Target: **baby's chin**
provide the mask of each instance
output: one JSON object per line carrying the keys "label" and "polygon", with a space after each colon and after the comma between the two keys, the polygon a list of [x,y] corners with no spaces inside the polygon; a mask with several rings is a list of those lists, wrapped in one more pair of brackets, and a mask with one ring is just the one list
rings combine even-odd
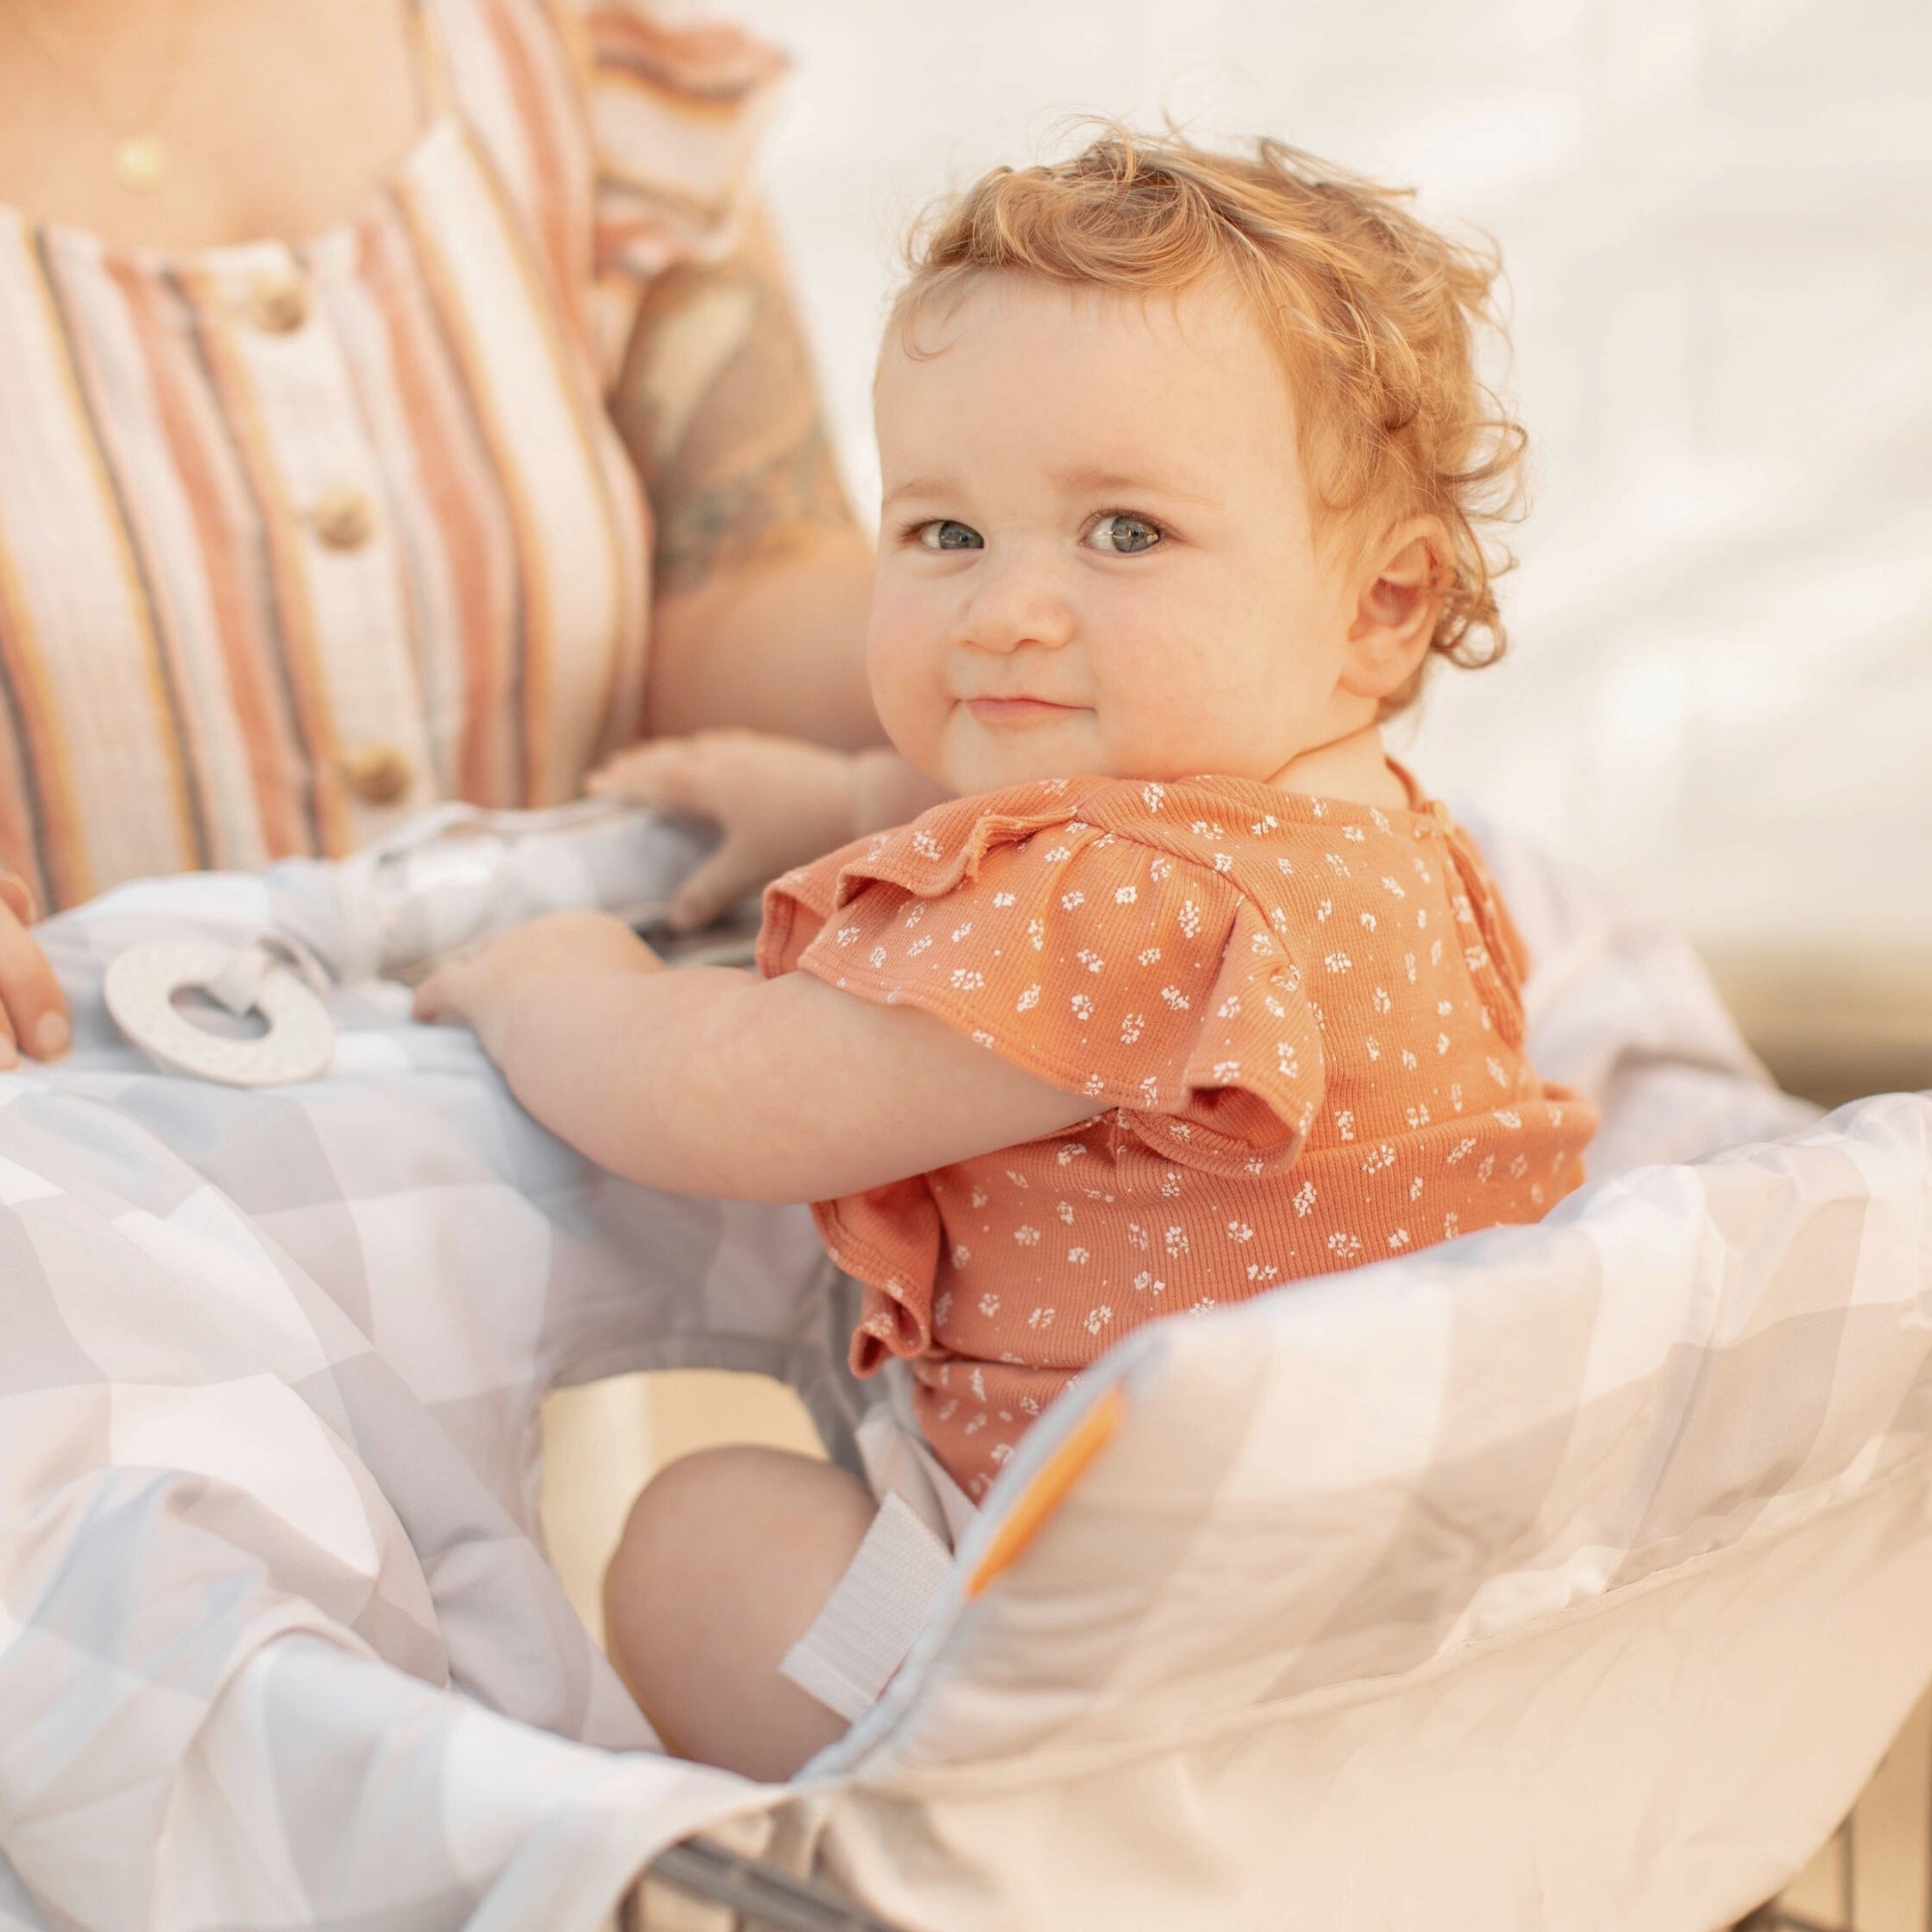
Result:
{"label": "baby's chin", "polygon": [[1106,772],[1106,762],[1090,730],[1071,724],[1011,731],[988,730],[970,724],[962,730],[949,733],[943,749],[943,774],[946,784],[960,797],[1060,779]]}

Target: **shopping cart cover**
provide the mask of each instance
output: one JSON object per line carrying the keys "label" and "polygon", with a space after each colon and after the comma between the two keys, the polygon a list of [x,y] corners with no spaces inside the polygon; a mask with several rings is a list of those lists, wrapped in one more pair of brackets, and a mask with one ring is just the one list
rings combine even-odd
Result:
{"label": "shopping cart cover", "polygon": [[819,1857],[876,1904],[958,1932],[1047,1932],[1100,1908],[1114,1932],[1197,1923],[1232,1931],[1708,1932],[1749,1912],[1800,1868],[1850,1805],[1932,1670],[1932,1094],[1879,1094],[1821,1119],[1752,1081],[1683,949],[1617,921],[1520,870],[1506,885],[1544,943],[1538,1065],[1585,1084],[1610,1110],[1589,1184],[1546,1217],[1136,1330],[1038,1423],[1003,1474],[900,1677],[813,1774],[839,1782]]}
{"label": "shopping cart cover", "polygon": [[466,1034],[409,1026],[405,992],[382,985],[335,997],[341,1042],[330,1078],[252,1093],[160,1073],[116,1037],[99,1000],[102,967],[125,947],[162,932],[244,940],[286,923],[287,876],[209,877],[129,888],[42,929],[74,1005],[78,1045],[70,1063],[0,1076],[0,1922],[32,1926],[593,1925],[658,1846],[757,1799],[753,1786],[665,1758],[543,1560],[534,1532],[536,1403],[554,1383],[641,1366],[709,1360],[810,1380],[822,1354],[821,1256],[803,1213],[652,1197],[592,1170],[524,1117]]}
{"label": "shopping cart cover", "polygon": [[[75,1009],[71,1061],[0,1077],[0,1922],[31,1927],[592,1926],[658,1846],[773,1795],[665,1757],[562,1595],[534,1531],[536,1403],[552,1385],[639,1367],[716,1363],[783,1376],[834,1428],[841,1411],[824,1263],[803,1211],[657,1197],[592,1170],[523,1116],[466,1033],[413,1028],[401,988],[361,979],[330,995],[340,1044],[327,1078],[249,1092],[161,1073],[117,1037],[100,1005],[101,972],[127,947],[154,936],[295,933],[327,959],[332,936],[326,867],[211,876],[128,887],[42,928]],[[1467,1553],[1423,1532],[1465,1476],[1456,1428],[1510,1353],[1492,1313],[1528,1285],[1501,1249],[1462,1246],[1306,1293],[1305,1333],[1349,1329],[1348,1296],[1378,1295],[1410,1334],[1399,1353],[1356,1364],[1391,1413],[1416,1394],[1412,1428],[1349,1473],[1350,1419],[1290,1362],[1268,1303],[1235,1314],[1254,1333],[1167,1323],[1125,1359],[1150,1392],[1122,1443],[1149,1512],[1166,1496],[1166,1534],[1203,1552],[1191,1570],[1143,1538],[1144,1577],[1233,1588],[1240,1552],[1141,1463],[1148,1417],[1187,1428],[1181,1384],[1230,1397],[1192,1457],[1207,1490],[1236,1500],[1263,1481],[1258,1450],[1306,1463],[1296,1482],[1386,1523],[1380,1554],[1336,1601],[1293,1608],[1307,1638],[1290,1659],[1210,1655],[1216,1696],[1261,1695],[1508,1625],[1521,1588],[1456,1574],[1457,1631],[1416,1603]],[[1531,989],[1539,1062],[1607,1107],[1593,1171],[1605,1176],[1792,1127],[1804,1119],[1768,1090],[1682,948],[1575,891],[1558,871],[1498,840],[1491,850],[1544,968]],[[911,1770],[1053,1735],[1117,1736],[1194,1672],[1161,1678],[1129,1577],[1115,1650],[1090,1641],[1074,1666],[1040,1570],[1021,1570],[969,1613],[962,1593],[853,1751]],[[1679,1266],[1676,1225],[1703,1227],[1730,1182],[1675,1167],[1638,1188],[1658,1241],[1598,1253],[1586,1198],[1548,1237],[1561,1253],[1570,1383],[1549,1382],[1548,1430],[1579,1413],[1616,1335],[1655,1351],[1657,1336],[1613,1303],[1650,1263]],[[1666,1518],[1610,1526],[1617,1564],[1669,1555]],[[1101,1463],[1065,1522],[1106,1521],[1121,1493]],[[1215,1621],[1174,1598],[1163,1621],[1213,1650]],[[995,1518],[1051,1447],[1052,1420],[1003,1488]],[[1779,1229],[1719,1227],[1774,1267]],[[1049,1568],[1076,1547],[1050,1526],[1038,1548]],[[1268,1439],[1288,1397],[1315,1404]],[[1573,1301],[1587,1274],[1604,1321]],[[1581,1520],[1566,1564],[1590,1566]]]}

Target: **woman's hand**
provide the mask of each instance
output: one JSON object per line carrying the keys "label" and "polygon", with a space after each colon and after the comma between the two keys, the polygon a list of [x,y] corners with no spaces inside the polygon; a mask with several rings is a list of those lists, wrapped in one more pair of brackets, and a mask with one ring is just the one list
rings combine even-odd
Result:
{"label": "woman's hand", "polygon": [[852,755],[802,741],[748,731],[723,730],[651,742],[617,753],[587,781],[591,794],[713,820],[724,830],[724,841],[677,891],[667,913],[671,929],[684,932],[707,924],[781,872],[848,842],[860,834],[857,819],[857,765]]}
{"label": "woman's hand", "polygon": [[39,1059],[54,1059],[67,1051],[72,1039],[66,1002],[53,970],[28,930],[36,918],[32,895],[24,881],[10,873],[0,873],[0,1070],[17,1066],[20,1047]]}
{"label": "woman's hand", "polygon": [[530,921],[440,966],[416,988],[412,1013],[420,1022],[469,1024],[491,1058],[500,1064],[514,1014],[524,1004],[569,998],[571,981],[661,970],[662,963],[648,946],[619,921],[603,913],[572,912]]}

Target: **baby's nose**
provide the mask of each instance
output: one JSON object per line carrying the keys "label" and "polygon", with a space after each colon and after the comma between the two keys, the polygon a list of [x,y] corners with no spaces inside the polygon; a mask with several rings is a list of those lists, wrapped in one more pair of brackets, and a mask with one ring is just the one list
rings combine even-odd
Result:
{"label": "baby's nose", "polygon": [[972,648],[1003,655],[1029,646],[1054,648],[1068,642],[1076,628],[1076,613],[1071,600],[1049,572],[1016,563],[983,572],[962,615],[959,639]]}

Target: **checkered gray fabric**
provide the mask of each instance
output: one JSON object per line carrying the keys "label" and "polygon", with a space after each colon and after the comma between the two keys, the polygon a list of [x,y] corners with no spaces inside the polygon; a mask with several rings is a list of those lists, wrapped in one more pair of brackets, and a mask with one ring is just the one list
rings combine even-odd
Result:
{"label": "checkered gray fabric", "polygon": [[[1896,1097],[1818,1125],[1764,1086],[1683,950],[1606,909],[1503,839],[1490,851],[1544,969],[1531,988],[1538,1064],[1606,1104],[1591,1188],[1550,1219],[1135,1336],[1034,1434],[962,1553],[961,1577],[1088,1403],[1116,1381],[1127,1395],[1122,1433],[1014,1568],[974,1602],[955,1586],[880,1707],[788,1797],[664,1759],[569,1608],[533,1541],[534,1411],[548,1386],[637,1367],[708,1362],[775,1372],[800,1385],[836,1440],[852,1419],[828,1339],[843,1325],[804,1214],[656,1198],[590,1170],[521,1116],[465,1035],[411,1028],[393,988],[342,991],[337,1067],[313,1086],[246,1094],[156,1074],[110,1034],[98,999],[104,961],[154,933],[317,932],[316,872],[130,887],[46,928],[79,1021],[74,1061],[0,1079],[0,1924],[28,1928],[591,1928],[655,1848],[693,1829],[773,1806],[774,1845],[918,1926],[1399,1926],[1426,1895],[1432,1924],[1696,1931],[1822,1837],[1932,1656],[1898,1612],[1932,1584],[1929,1102]],[[1823,1712],[1831,1742],[1794,1777],[1777,1748]],[[1820,1659],[1851,1644],[1861,1668],[1831,1682]],[[1702,1165],[1638,1167],[1780,1136]]]}
{"label": "checkered gray fabric", "polygon": [[70,1064],[0,1079],[0,1922],[53,1926],[530,1923],[593,1925],[656,1845],[747,1803],[748,1786],[667,1761],[568,1604],[535,1543],[535,1406],[552,1385],[629,1369],[696,1363],[760,1370],[799,1382],[835,1435],[847,1415],[828,1349],[827,1265],[804,1213],[648,1196],[586,1166],[520,1113],[467,1034],[409,1027],[401,994],[379,986],[337,999],[343,1039],[334,1076],[307,1086],[247,1093],[158,1074],[114,1036],[99,1001],[99,973],[118,950],[160,930],[242,939],[276,923],[276,894],[305,881],[270,875],[133,887],[44,929],[75,1008],[78,1046]]}
{"label": "checkered gray fabric", "polygon": [[[1932,1671],[1932,1097],[1892,1094],[1848,1107],[1810,1132],[1688,1165],[1642,1168],[1573,1198],[1548,1219],[1131,1336],[1023,1442],[899,1679],[817,1772],[838,1781],[816,1855],[879,1907],[958,1932],[1040,1932],[1077,1922],[1291,1932],[1443,1927],[1488,1932],[1713,1932],[1779,1889],[1848,1809]],[[1040,1474],[1094,1403],[1119,1390],[1120,1429],[1021,1558],[975,1601],[958,1582],[990,1548],[1000,1510]]]}

